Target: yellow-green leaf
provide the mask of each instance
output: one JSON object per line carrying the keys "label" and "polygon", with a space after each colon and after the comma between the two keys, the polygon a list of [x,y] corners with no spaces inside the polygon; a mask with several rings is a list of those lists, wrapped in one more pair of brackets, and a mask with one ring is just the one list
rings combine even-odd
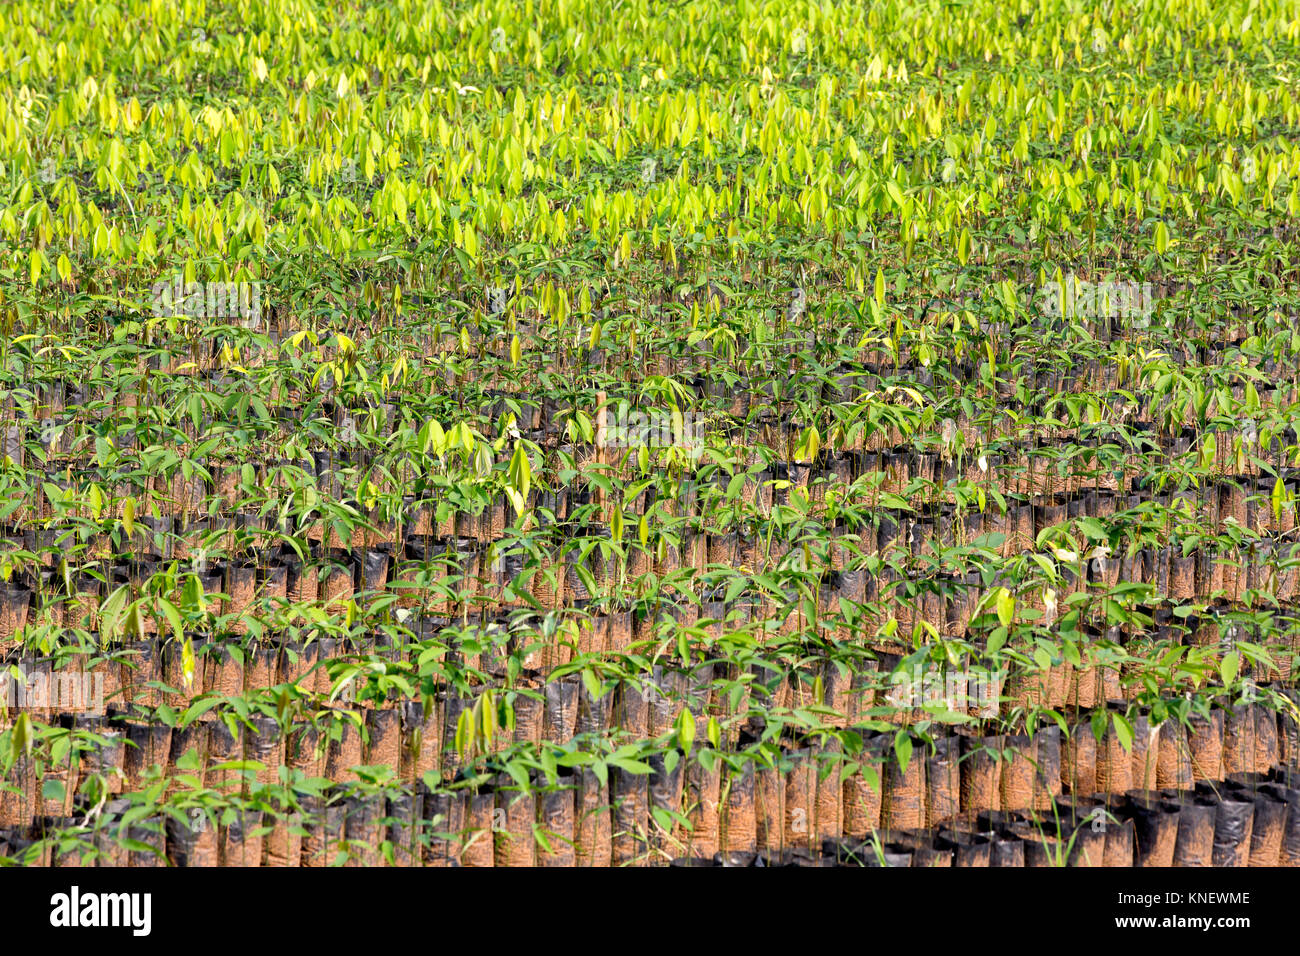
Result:
{"label": "yellow-green leaf", "polygon": [[1014,618],[1016,600],[1008,589],[1004,587],[999,587],[996,597],[996,610],[999,621],[1003,627],[1010,627]]}
{"label": "yellow-green leaf", "polygon": [[1165,222],[1161,221],[1156,224],[1155,231],[1155,246],[1157,253],[1162,254],[1167,250],[1169,243],[1168,229]]}
{"label": "yellow-green leaf", "polygon": [[695,739],[696,727],[695,719],[688,708],[683,708],[678,723],[678,742],[681,749],[685,752],[689,752]]}

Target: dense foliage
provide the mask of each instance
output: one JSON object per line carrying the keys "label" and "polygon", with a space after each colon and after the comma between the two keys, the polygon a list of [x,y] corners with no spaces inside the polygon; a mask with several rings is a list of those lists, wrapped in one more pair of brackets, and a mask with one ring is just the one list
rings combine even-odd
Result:
{"label": "dense foliage", "polygon": [[[941,825],[971,829],[980,811],[1048,812],[1095,793],[1181,788],[1296,764],[1300,328],[1296,321],[1300,9],[1292,2],[681,2],[374,3],[18,0],[0,7],[0,640],[13,683],[48,687],[46,704],[0,708],[0,856],[23,861],[319,862],[624,863],[791,849]],[[104,689],[107,712],[57,705],[60,672]]]}

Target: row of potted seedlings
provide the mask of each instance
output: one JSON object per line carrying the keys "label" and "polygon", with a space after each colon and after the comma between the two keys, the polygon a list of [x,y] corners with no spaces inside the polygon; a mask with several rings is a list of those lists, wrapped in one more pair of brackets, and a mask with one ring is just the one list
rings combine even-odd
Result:
{"label": "row of potted seedlings", "polygon": [[[656,863],[746,865],[1199,866],[1300,865],[1300,804],[1294,766],[1228,773],[1213,780],[1130,787],[1125,777],[1098,791],[1051,785],[1032,764],[1015,769],[1016,757],[1001,760],[991,807],[967,807],[968,794],[990,785],[987,773],[962,768],[989,751],[962,738],[949,738],[928,757],[902,768],[884,753],[890,743],[869,737],[862,754],[874,754],[885,781],[879,789],[835,772],[843,761],[824,759],[838,749],[817,744],[786,752],[777,768],[669,750],[599,772],[588,766],[560,766],[552,774],[480,773],[443,785],[418,784],[412,789],[341,783],[284,796],[246,785],[243,801],[211,797],[230,781],[215,780],[205,803],[192,797],[134,814],[132,799],[111,798],[104,815],[81,815],[47,805],[26,822],[0,824],[0,840],[16,858],[43,857],[44,863],[117,865],[128,852],[133,865],[339,865],[643,865]],[[129,834],[131,851],[117,838]]]}

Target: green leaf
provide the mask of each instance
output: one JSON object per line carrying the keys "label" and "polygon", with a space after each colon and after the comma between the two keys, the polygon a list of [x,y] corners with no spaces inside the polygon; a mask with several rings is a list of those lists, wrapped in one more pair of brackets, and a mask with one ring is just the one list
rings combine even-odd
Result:
{"label": "green leaf", "polygon": [[66,787],[62,781],[57,779],[46,779],[42,785],[42,798],[47,801],[53,801],[62,804],[66,798]]}
{"label": "green leaf", "polygon": [[999,587],[996,596],[996,610],[999,621],[1003,627],[1010,628],[1014,618],[1016,603],[1015,598],[1007,588]]}
{"label": "green leaf", "polygon": [[795,451],[795,457],[800,461],[810,462],[815,459],[821,448],[821,437],[817,427],[809,425],[803,432],[799,443]]}
{"label": "green leaf", "polygon": [[696,731],[696,722],[689,708],[683,708],[678,721],[678,744],[683,752],[689,753],[693,745]]}
{"label": "green leaf", "polygon": [[913,744],[909,733],[905,730],[899,730],[896,735],[893,746],[901,771],[906,772],[909,763],[913,752]]}
{"label": "green leaf", "polygon": [[33,741],[33,734],[31,720],[29,714],[24,711],[19,714],[11,730],[11,760],[16,760],[20,757],[31,753]]}
{"label": "green leaf", "polygon": [[135,503],[133,498],[127,498],[123,504],[122,525],[128,539],[133,536],[135,518],[136,512]]}
{"label": "green leaf", "polygon": [[522,442],[516,443],[515,450],[509,465],[507,479],[512,487],[526,500],[531,487],[532,474],[531,465]]}
{"label": "green leaf", "polygon": [[1219,668],[1221,678],[1225,686],[1230,686],[1234,683],[1239,671],[1241,657],[1238,651],[1234,650],[1224,655]]}
{"label": "green leaf", "polygon": [[157,598],[157,604],[163,612],[167,620],[172,627],[175,638],[179,640],[183,638],[183,625],[178,611],[174,604],[164,598]]}
{"label": "green leaf", "polygon": [[1133,728],[1127,718],[1117,712],[1112,715],[1112,722],[1121,745],[1126,752],[1132,752],[1134,735]]}
{"label": "green leaf", "polygon": [[1169,237],[1168,228],[1165,222],[1161,221],[1156,224],[1154,237],[1155,243],[1155,249],[1158,254],[1164,254],[1169,245]]}

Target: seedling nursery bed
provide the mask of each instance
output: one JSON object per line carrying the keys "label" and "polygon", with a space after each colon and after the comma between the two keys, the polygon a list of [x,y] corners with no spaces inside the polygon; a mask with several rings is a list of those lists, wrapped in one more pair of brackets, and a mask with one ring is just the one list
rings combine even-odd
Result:
{"label": "seedling nursery bed", "polygon": [[55,867],[533,866],[1258,867],[1300,866],[1300,437],[1296,216],[1300,209],[1299,11],[1291,2],[838,4],[552,0],[532,4],[243,2],[191,5],[15,0],[0,12],[0,863]]}

